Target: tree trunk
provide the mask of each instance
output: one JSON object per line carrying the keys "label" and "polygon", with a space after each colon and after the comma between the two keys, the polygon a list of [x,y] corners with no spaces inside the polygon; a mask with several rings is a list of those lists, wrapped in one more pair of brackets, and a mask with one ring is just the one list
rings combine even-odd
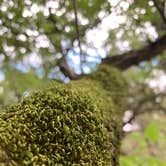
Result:
{"label": "tree trunk", "polygon": [[125,103],[126,89],[126,84],[121,74],[117,69],[104,65],[99,67],[99,70],[77,81],[72,81],[68,84],[64,84],[54,83],[50,88],[36,92],[27,97],[20,103],[2,112],[0,116],[0,165],[9,165],[13,166],[22,165],[46,165],[69,166],[87,166],[101,165],[104,166],[118,166],[118,161],[122,131],[121,125],[122,123],[122,117]]}

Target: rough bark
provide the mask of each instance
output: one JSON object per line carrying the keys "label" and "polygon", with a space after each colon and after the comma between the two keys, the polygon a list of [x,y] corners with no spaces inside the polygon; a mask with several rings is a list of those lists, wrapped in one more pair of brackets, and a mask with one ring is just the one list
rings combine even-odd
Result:
{"label": "rough bark", "polygon": [[103,59],[103,63],[109,64],[118,67],[120,69],[124,70],[134,65],[138,65],[139,63],[143,61],[147,61],[157,56],[162,53],[162,52],[166,50],[166,33],[165,35],[148,45],[138,50],[132,51],[130,51],[126,53],[114,56],[106,57],[107,58]]}

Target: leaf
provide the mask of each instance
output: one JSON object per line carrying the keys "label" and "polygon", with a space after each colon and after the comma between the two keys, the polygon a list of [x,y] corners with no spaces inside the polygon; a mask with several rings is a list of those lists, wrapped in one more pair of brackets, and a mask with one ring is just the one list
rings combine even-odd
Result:
{"label": "leaf", "polygon": [[144,134],[147,139],[151,141],[158,141],[160,134],[159,128],[158,127],[156,123],[152,122],[153,123],[150,123],[147,127],[144,132]]}
{"label": "leaf", "polygon": [[135,164],[134,159],[130,157],[126,156],[124,158],[124,156],[120,158],[120,165],[127,166],[138,166],[136,165]]}

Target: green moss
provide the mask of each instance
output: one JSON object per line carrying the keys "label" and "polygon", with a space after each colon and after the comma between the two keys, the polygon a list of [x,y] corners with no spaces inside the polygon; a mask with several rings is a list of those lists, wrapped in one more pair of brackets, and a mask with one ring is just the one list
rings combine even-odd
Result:
{"label": "green moss", "polygon": [[118,164],[118,158],[120,142],[119,139],[121,136],[121,123],[122,107],[124,103],[125,92],[124,88],[125,84],[121,75],[116,69],[103,66],[98,71],[94,73],[89,77],[77,81],[73,81],[67,85],[61,84],[52,85],[52,87],[41,91],[36,92],[27,97],[19,104],[10,108],[2,113],[0,117],[0,165],[9,165],[13,166],[22,165],[35,165],[75,166],[108,166]]}
{"label": "green moss", "polygon": [[119,70],[116,69],[116,68],[105,65],[100,65],[99,70],[93,73],[92,73],[90,77],[95,80],[99,81],[104,89],[109,92],[109,96],[111,97],[113,101],[115,106],[117,107],[116,110],[117,111],[122,112],[125,105],[125,101],[127,84]]}

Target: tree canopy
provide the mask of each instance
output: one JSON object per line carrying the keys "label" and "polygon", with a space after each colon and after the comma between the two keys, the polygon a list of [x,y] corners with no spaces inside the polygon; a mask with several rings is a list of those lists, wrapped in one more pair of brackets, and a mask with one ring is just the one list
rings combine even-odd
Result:
{"label": "tree canopy", "polygon": [[[56,0],[56,1],[51,0],[47,1],[37,0],[33,1],[29,0],[21,1],[23,0],[11,1],[2,0],[0,3],[1,7],[0,12],[1,16],[0,27],[1,25],[1,36],[0,41],[1,47],[0,51],[1,55],[1,66],[12,68],[20,68],[27,71],[31,70],[44,77],[48,77],[50,73],[54,73],[59,69],[67,77],[71,79],[77,77],[77,74],[83,74],[86,67],[93,67],[96,63],[101,61],[115,65],[120,68],[125,69],[133,65],[136,65],[145,60],[149,60],[164,53],[166,40],[165,31],[165,4],[164,0],[157,1],[153,0],[137,1],[131,0],[125,1],[119,0],[115,1],[97,0],[88,1],[83,0],[71,1]],[[77,65],[74,66],[73,57],[77,58]],[[33,60],[35,57],[35,63]]]}
{"label": "tree canopy", "polygon": [[160,110],[165,111],[165,85],[155,81],[160,79],[165,80],[166,64],[166,4],[165,0],[91,0],[70,0],[72,1],[58,0],[1,0],[0,5],[0,98],[1,108],[5,107],[20,100],[29,94],[34,89],[41,89],[55,81],[68,82],[71,80],[79,79],[90,73],[103,64],[117,67],[122,71],[129,84],[129,94],[127,106],[127,111],[132,112],[132,116],[124,122],[124,126],[132,122],[136,116],[147,111]]}

